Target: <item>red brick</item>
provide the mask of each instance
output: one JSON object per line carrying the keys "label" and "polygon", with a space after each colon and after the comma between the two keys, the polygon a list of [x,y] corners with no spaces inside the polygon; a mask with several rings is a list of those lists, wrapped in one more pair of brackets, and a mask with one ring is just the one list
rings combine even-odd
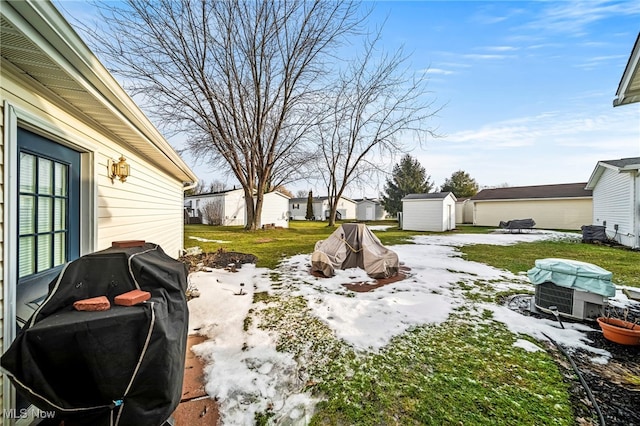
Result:
{"label": "red brick", "polygon": [[106,296],[101,296],[97,297],[91,298],[75,301],[73,305],[75,310],[82,311],[105,311],[110,309],[110,302]]}
{"label": "red brick", "polygon": [[123,240],[121,241],[113,241],[112,244],[112,248],[123,248],[140,247],[144,246],[145,242],[144,240]]}
{"label": "red brick", "polygon": [[115,297],[114,301],[116,305],[125,306],[132,306],[143,302],[151,298],[151,294],[148,292],[136,289],[119,295]]}

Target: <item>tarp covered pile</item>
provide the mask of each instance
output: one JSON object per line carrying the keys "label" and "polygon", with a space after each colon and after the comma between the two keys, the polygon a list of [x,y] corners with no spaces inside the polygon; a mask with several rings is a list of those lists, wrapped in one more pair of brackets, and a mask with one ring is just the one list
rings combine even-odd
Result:
{"label": "tarp covered pile", "polygon": [[546,282],[550,282],[562,287],[572,288],[598,294],[607,297],[615,297],[616,289],[615,285],[611,283],[612,273],[596,265],[579,261],[566,259],[548,258],[546,259],[539,259],[535,261],[535,266],[526,273],[531,281],[535,286]]}
{"label": "tarp covered pile", "polygon": [[332,233],[326,240],[318,241],[312,254],[312,272],[320,272],[328,277],[333,276],[336,269],[359,268],[365,270],[368,275],[373,278],[387,278],[397,274],[399,267],[399,260],[397,254],[383,246],[380,241],[365,224],[349,223],[351,224],[343,224]]}
{"label": "tarp covered pile", "polygon": [[[187,279],[186,265],[166,255],[158,245],[148,243],[138,247],[109,249],[84,256],[68,264],[50,285],[48,297],[22,329],[6,353],[2,356],[1,363],[12,383],[27,400],[42,410],[56,411],[56,418],[73,425],[160,425],[171,416],[181,399],[188,326],[188,313],[185,294]],[[114,306],[115,296],[137,289],[150,292],[152,297],[146,302],[133,306]],[[79,311],[74,309],[73,302],[106,295],[112,305],[107,311]]]}

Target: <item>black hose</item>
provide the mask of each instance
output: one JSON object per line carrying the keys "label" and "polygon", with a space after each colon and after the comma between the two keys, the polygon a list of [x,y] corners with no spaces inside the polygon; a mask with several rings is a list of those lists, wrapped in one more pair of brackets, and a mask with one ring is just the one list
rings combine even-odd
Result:
{"label": "black hose", "polygon": [[543,332],[542,334],[554,344],[560,351],[569,361],[573,368],[586,392],[589,399],[593,405],[598,415],[600,421],[600,425],[603,426],[606,424],[602,413],[597,402],[584,378],[573,360],[569,354],[556,342],[553,339]]}

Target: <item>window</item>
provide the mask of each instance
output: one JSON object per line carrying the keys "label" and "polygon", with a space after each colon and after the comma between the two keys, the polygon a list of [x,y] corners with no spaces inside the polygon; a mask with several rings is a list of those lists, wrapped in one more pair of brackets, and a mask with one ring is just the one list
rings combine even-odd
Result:
{"label": "window", "polygon": [[21,151],[19,161],[20,174],[19,181],[19,251],[18,270],[19,278],[45,271],[51,268],[61,265],[67,261],[67,249],[68,220],[67,213],[69,201],[68,183],[69,165]]}
{"label": "window", "polygon": [[79,257],[79,183],[80,153],[27,130],[18,128],[18,164],[17,195],[18,199],[17,214],[17,253],[16,266],[18,281],[16,296],[16,309],[17,327],[21,327],[28,319],[46,296],[49,282],[58,274],[64,264]]}

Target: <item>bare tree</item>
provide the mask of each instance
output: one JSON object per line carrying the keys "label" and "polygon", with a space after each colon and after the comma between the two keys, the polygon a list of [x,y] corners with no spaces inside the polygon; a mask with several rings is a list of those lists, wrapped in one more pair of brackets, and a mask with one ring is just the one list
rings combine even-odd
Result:
{"label": "bare tree", "polygon": [[324,179],[328,191],[330,212],[329,225],[334,227],[338,201],[349,184],[358,180],[369,179],[380,172],[385,173],[383,158],[390,158],[406,150],[402,137],[411,131],[420,138],[429,135],[436,136],[426,122],[438,112],[433,107],[434,101],[426,99],[426,78],[424,73],[415,75],[405,68],[406,57],[401,50],[392,55],[376,55],[380,32],[375,37],[366,40],[360,56],[350,61],[346,67],[339,72],[338,84],[332,91],[328,91],[323,104],[325,113],[324,118],[316,127]]}
{"label": "bare tree", "polygon": [[264,192],[293,180],[302,163],[312,158],[301,141],[310,123],[311,108],[321,88],[320,77],[330,68],[327,59],[341,42],[360,27],[365,17],[357,4],[341,1],[272,1],[162,0],[151,2],[144,0],[127,0],[122,3],[103,3],[103,18],[110,23],[114,37],[102,37],[96,31],[95,49],[106,55],[114,72],[126,79],[134,93],[144,96],[154,116],[170,130],[188,134],[187,146],[194,156],[215,164],[223,164],[240,183],[245,192],[247,229],[258,229]]}
{"label": "bare tree", "polygon": [[305,198],[309,195],[307,194],[311,191],[305,190],[297,190],[295,195],[297,196],[294,198]]}

